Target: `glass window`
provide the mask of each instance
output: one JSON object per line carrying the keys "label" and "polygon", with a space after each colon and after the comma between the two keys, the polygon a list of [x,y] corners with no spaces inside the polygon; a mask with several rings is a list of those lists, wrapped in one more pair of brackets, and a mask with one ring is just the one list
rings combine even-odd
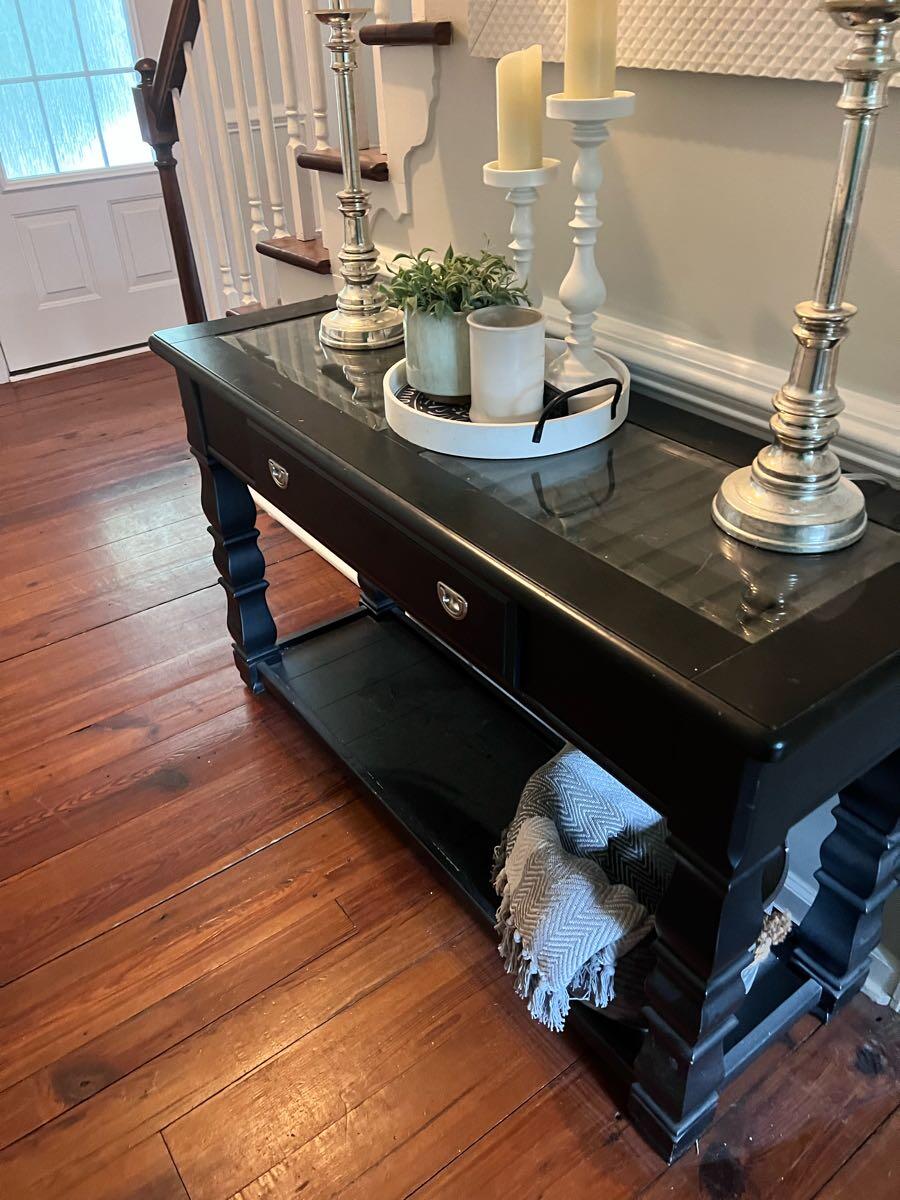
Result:
{"label": "glass window", "polygon": [[51,148],[35,83],[0,83],[0,145],[7,177],[15,179],[52,174],[58,170]]}
{"label": "glass window", "polygon": [[142,141],[135,114],[134,98],[132,93],[133,79],[130,74],[115,73],[91,76],[91,80],[99,121],[110,167],[151,160],[150,147]]}
{"label": "glass window", "polygon": [[150,162],[151,152],[141,139],[133,99],[135,52],[125,0],[0,0],[0,81],[0,112],[0,159],[6,179],[13,180]]}
{"label": "glass window", "polygon": [[87,81],[84,77],[66,77],[41,80],[38,85],[59,167],[60,172],[89,170],[105,167],[104,155]]}
{"label": "glass window", "polygon": [[123,6],[120,0],[75,0],[74,5],[78,20],[88,69],[97,70],[121,68],[123,64],[133,65],[133,51],[130,33]]}

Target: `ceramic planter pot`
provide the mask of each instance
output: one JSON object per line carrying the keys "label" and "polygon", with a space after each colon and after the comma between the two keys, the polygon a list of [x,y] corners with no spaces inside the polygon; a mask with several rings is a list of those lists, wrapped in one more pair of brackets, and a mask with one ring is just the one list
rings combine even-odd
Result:
{"label": "ceramic planter pot", "polygon": [[474,311],[468,315],[471,361],[471,422],[492,424],[537,421],[543,407],[545,364],[545,318],[539,310],[520,306],[496,306]]}
{"label": "ceramic planter pot", "polygon": [[470,363],[469,334],[465,313],[455,313],[440,318],[417,310],[405,313],[407,377],[411,386],[428,395],[453,397],[466,396],[470,394]]}

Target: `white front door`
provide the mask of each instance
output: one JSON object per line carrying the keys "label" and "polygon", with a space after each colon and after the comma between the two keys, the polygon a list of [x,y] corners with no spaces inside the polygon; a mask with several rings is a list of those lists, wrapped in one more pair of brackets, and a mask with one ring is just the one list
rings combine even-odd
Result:
{"label": "white front door", "polygon": [[0,344],[11,373],[142,344],[152,331],[184,320],[157,172],[140,137],[130,88],[138,81],[131,67],[138,54],[129,0],[0,0],[0,321]]}

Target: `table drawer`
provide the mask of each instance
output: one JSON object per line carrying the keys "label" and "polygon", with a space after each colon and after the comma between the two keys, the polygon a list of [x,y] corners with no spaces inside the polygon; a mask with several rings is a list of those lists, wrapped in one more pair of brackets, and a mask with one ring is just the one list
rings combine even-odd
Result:
{"label": "table drawer", "polygon": [[252,473],[256,488],[275,505],[447,643],[494,676],[512,681],[515,658],[515,610],[509,599],[473,579],[465,570],[402,530],[312,466],[281,447],[260,430],[250,426],[255,458]]}

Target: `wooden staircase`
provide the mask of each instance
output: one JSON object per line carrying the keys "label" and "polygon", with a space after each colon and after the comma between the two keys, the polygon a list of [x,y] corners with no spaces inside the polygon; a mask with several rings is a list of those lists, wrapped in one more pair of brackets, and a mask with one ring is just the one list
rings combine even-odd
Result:
{"label": "wooden staircase", "polygon": [[[332,257],[321,232],[330,219],[331,196],[317,181],[341,172],[340,152],[329,143],[329,76],[319,23],[304,7],[282,0],[173,0],[158,61],[146,58],[136,65],[141,78],[135,98],[144,138],[152,148],[159,172],[187,321],[192,323],[227,313],[245,313],[274,304],[322,295],[333,290]],[[453,40],[450,21],[392,21],[392,11],[405,0],[375,0],[374,23],[360,29],[360,42],[370,50],[381,125],[385,119],[382,75],[392,48],[445,46]],[[387,153],[372,145],[362,152],[362,175],[374,185],[392,187]],[[367,113],[363,124],[372,122],[377,114]],[[341,236],[332,220],[332,238]]]}

